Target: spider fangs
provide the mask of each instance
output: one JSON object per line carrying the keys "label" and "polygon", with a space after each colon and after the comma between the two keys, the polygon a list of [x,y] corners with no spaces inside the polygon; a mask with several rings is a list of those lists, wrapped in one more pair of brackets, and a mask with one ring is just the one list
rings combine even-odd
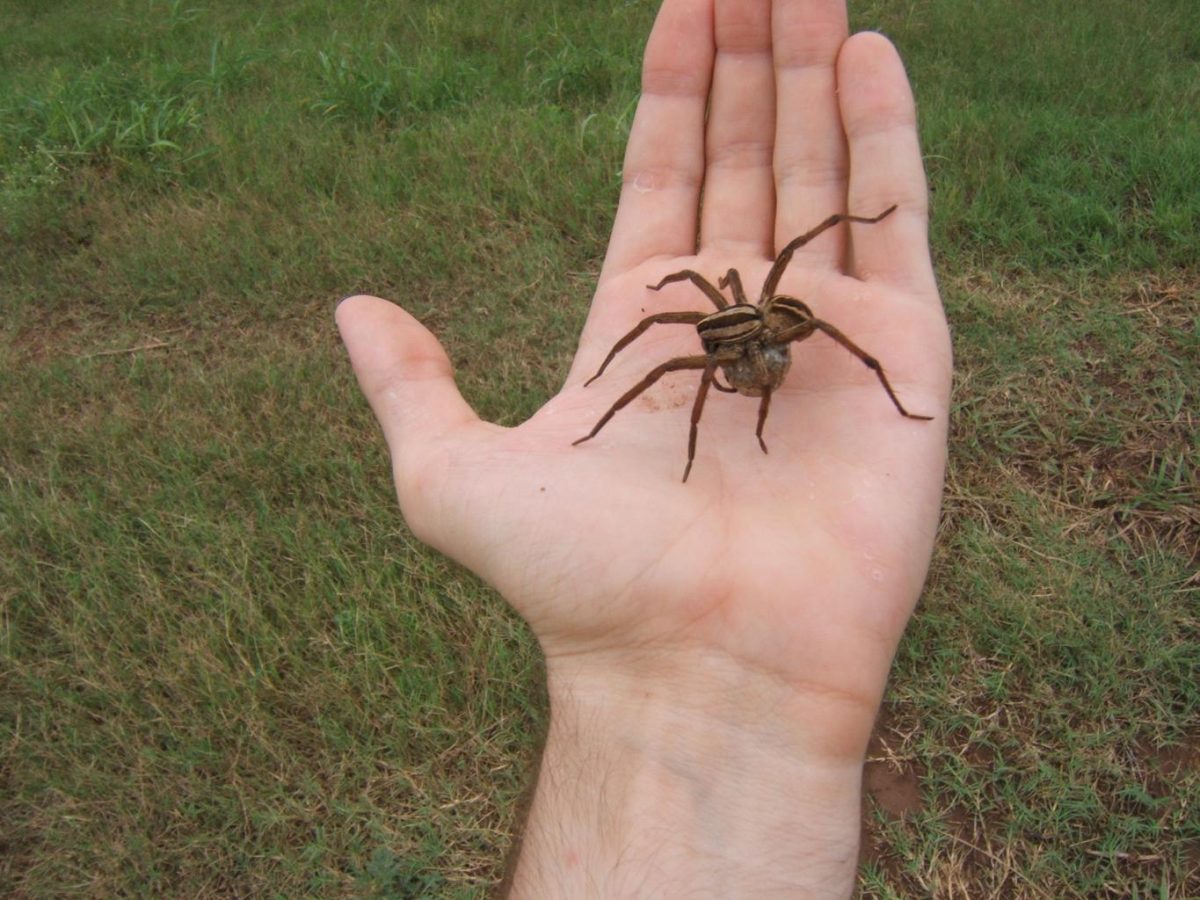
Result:
{"label": "spider fangs", "polygon": [[[684,370],[702,370],[700,385],[692,408],[687,461],[682,481],[686,482],[694,460],[698,425],[710,385],[724,392],[760,397],[756,434],[763,453],[768,451],[762,435],[773,391],[782,383],[790,366],[790,343],[806,339],[818,330],[825,333],[873,370],[898,412],[905,417],[924,421],[933,417],[908,413],[894,393],[879,362],[832,325],[815,317],[807,305],[795,298],[774,293],[794,252],[828,229],[842,222],[874,224],[895,211],[895,204],[874,218],[836,214],[787,244],[778,255],[766,279],[757,305],[748,302],[737,270],[729,269],[715,287],[699,273],[688,269],[673,273],[648,288],[656,291],[673,282],[691,280],[718,309],[709,315],[699,311],[665,312],[648,316],[616,343],[586,387],[600,377],[616,354],[655,324],[694,324],[700,336],[704,354],[677,358],[658,365],[614,403],[587,435],[572,443],[576,446],[594,437],[615,414],[669,372]],[[730,287],[735,302],[731,305],[719,290]],[[715,380],[718,368],[726,376],[728,387]]]}

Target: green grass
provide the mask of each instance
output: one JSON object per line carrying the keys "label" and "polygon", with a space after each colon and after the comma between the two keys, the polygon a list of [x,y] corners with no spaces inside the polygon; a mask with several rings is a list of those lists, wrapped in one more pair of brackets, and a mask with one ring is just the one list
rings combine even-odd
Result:
{"label": "green grass", "polygon": [[[21,2],[0,9],[0,822],[0,893],[33,896],[85,894],[480,896],[499,874],[545,712],[535,642],[489,589],[413,541],[396,512],[385,455],[331,326],[333,300],[358,290],[401,299],[446,340],[468,398],[491,420],[519,422],[553,393],[565,372],[605,246],[652,4],[292,3],[273,11],[225,2],[112,2],[99,18],[92,4]],[[854,24],[883,29],[901,45],[916,87],[933,193],[935,250],[959,363],[944,531],[924,600],[901,648],[873,751],[872,778],[907,787],[898,800],[873,789],[861,886],[864,896],[1190,897],[1200,893],[1200,646],[1196,400],[1200,371],[1200,7],[1186,0],[986,3],[859,3]]]}

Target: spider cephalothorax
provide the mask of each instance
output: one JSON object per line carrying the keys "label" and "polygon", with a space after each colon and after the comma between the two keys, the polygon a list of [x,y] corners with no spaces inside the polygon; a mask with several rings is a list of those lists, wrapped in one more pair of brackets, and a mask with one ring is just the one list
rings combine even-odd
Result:
{"label": "spider cephalothorax", "polygon": [[[682,481],[687,480],[694,459],[698,425],[710,385],[722,391],[760,397],[756,434],[764,454],[767,450],[762,434],[773,391],[781,385],[791,364],[790,345],[822,330],[872,369],[902,417],[928,421],[931,417],[909,413],[901,405],[877,360],[865,352],[834,326],[815,317],[807,305],[795,298],[775,293],[784,271],[795,251],[829,228],[843,221],[870,224],[882,220],[896,209],[894,205],[873,218],[839,214],[832,215],[815,228],[789,242],[778,255],[764,283],[758,304],[748,303],[738,271],[730,269],[715,286],[694,270],[683,270],[667,276],[649,289],[658,290],[672,282],[691,280],[718,309],[710,314],[694,311],[661,313],[649,316],[616,343],[595,374],[584,386],[599,378],[617,353],[655,324],[694,324],[702,342],[703,355],[675,358],[656,367],[614,403],[588,434],[573,443],[577,445],[595,436],[613,416],[663,376],[678,370],[704,370],[692,410],[687,461]],[[735,302],[731,305],[720,291],[730,287]],[[723,386],[715,376],[719,369],[729,383]]]}

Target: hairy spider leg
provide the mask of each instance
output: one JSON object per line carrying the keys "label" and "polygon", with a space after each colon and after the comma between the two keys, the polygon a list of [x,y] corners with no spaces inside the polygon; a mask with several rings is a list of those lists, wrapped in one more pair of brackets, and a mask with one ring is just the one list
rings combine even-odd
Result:
{"label": "hairy spider leg", "polygon": [[573,442],[573,446],[583,443],[596,435],[618,411],[627,405],[664,375],[674,371],[706,369],[716,365],[715,361],[710,362],[708,356],[693,356],[676,358],[660,365],[651,371],[640,381],[617,400],[597,423],[589,434]]}
{"label": "hairy spider leg", "polygon": [[826,334],[849,351],[874,372],[891,400],[901,415],[916,420],[930,420],[934,417],[910,413],[903,407],[890,384],[879,361],[862,349],[836,327],[822,320],[813,317],[781,332],[776,338],[780,342],[795,340],[802,340],[811,334],[813,328],[818,329]]}
{"label": "hairy spider leg", "polygon": [[694,458],[698,432],[698,427],[709,386],[713,383],[716,369],[718,364],[715,359],[709,358],[704,370],[692,411],[689,432],[688,457],[683,476],[682,482],[686,483],[691,470]]}
{"label": "hairy spider leg", "polygon": [[720,288],[724,288],[730,286],[734,297],[735,303],[748,305],[748,301],[740,277],[740,275],[736,269],[730,268],[725,275],[720,278],[718,283]]}
{"label": "hairy spider leg", "polygon": [[585,388],[600,377],[617,353],[630,344],[654,324],[687,324],[696,325],[707,315],[697,311],[686,312],[668,312],[656,314],[643,319],[638,325],[616,343],[607,356],[596,373],[584,383]]}
{"label": "hairy spider leg", "polygon": [[865,224],[874,224],[891,214],[897,208],[895,204],[875,217],[864,217],[845,214],[834,214],[808,232],[794,239],[786,245],[777,257],[764,283],[760,299],[760,306],[775,294],[780,280],[795,251],[803,246],[828,229],[842,222],[851,222]]}
{"label": "hairy spider leg", "polygon": [[700,274],[692,270],[683,270],[666,276],[656,285],[647,285],[648,289],[658,291],[668,284],[687,280],[691,280],[696,286],[700,288],[715,306],[719,310],[725,309],[729,304],[725,297],[721,294],[719,290]]}
{"label": "hairy spider leg", "polygon": [[772,392],[771,388],[763,385],[757,423],[756,434],[757,439],[764,454],[768,452],[767,447],[763,439],[762,435],[766,419],[768,414]]}

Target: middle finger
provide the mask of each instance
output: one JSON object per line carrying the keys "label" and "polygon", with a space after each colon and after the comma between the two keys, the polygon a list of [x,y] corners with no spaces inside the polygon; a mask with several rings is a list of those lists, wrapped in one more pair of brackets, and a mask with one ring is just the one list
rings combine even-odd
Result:
{"label": "middle finger", "polygon": [[715,248],[767,257],[772,256],[774,204],[773,160],[775,119],[775,78],[772,60],[770,0],[730,0],[716,3],[714,13],[715,58],[706,133],[706,166],[700,232],[700,248]]}

